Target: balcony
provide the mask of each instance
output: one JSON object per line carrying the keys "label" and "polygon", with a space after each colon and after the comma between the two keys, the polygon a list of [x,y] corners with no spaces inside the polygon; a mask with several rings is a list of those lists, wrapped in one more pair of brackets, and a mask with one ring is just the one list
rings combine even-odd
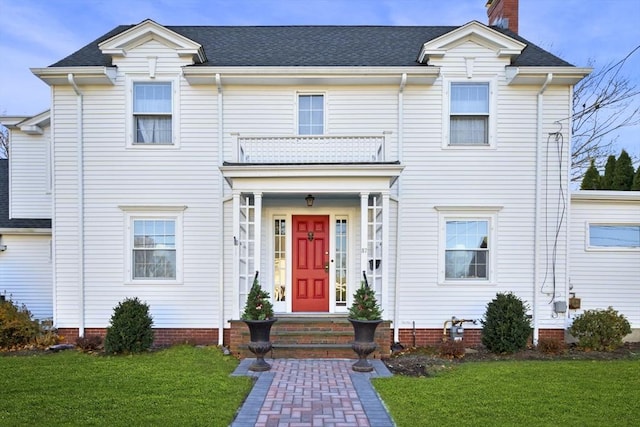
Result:
{"label": "balcony", "polygon": [[385,134],[376,136],[348,136],[326,135],[276,136],[246,136],[236,135],[236,162],[246,164],[320,164],[343,163],[385,163]]}

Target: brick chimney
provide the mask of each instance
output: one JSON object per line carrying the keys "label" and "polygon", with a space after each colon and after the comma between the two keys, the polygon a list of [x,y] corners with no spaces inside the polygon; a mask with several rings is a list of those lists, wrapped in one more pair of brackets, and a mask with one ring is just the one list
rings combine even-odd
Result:
{"label": "brick chimney", "polygon": [[518,34],[518,0],[487,0],[486,7],[487,7],[488,25],[493,26],[497,26],[503,28],[507,28],[513,32]]}

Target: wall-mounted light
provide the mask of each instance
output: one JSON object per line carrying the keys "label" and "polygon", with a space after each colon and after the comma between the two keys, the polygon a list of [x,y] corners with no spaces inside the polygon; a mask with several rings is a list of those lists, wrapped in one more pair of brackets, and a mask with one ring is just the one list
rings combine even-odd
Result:
{"label": "wall-mounted light", "polygon": [[312,207],[315,199],[315,197],[310,194],[309,193],[305,199],[306,203],[308,207]]}
{"label": "wall-mounted light", "polygon": [[7,249],[7,245],[0,245],[0,251],[6,251]]}

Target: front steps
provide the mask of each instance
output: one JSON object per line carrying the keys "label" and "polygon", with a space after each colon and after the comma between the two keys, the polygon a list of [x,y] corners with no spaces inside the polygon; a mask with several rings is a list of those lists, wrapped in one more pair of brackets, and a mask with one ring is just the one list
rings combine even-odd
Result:
{"label": "front steps", "polygon": [[[271,341],[274,348],[264,357],[271,358],[348,358],[352,359],[357,357],[351,346],[354,336],[353,327],[345,315],[280,315],[271,330]],[[245,323],[239,320],[231,322],[230,341],[230,351],[241,358],[254,357],[247,347],[250,338],[248,328]],[[377,328],[375,338],[379,348],[368,357],[372,358],[387,358],[390,354],[391,336],[390,321],[383,321]]]}

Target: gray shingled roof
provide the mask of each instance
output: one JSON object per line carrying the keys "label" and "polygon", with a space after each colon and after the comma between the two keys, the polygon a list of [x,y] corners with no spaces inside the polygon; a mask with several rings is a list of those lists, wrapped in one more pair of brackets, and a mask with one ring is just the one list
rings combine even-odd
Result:
{"label": "gray shingled roof", "polygon": [[[166,26],[170,29],[202,45],[208,60],[204,66],[392,66],[425,66],[415,62],[423,44],[457,28],[453,26],[402,27],[396,26]],[[80,66],[111,66],[110,56],[102,54],[98,48],[99,43],[134,26],[128,25],[118,27],[74,53],[50,66],[55,67]],[[508,30],[491,27],[526,44],[522,54],[513,60],[513,66],[572,66],[567,62],[536,46]]]}
{"label": "gray shingled roof", "polygon": [[0,159],[0,229],[5,228],[51,228],[51,219],[9,219],[9,186],[8,173],[9,167],[7,159]]}

